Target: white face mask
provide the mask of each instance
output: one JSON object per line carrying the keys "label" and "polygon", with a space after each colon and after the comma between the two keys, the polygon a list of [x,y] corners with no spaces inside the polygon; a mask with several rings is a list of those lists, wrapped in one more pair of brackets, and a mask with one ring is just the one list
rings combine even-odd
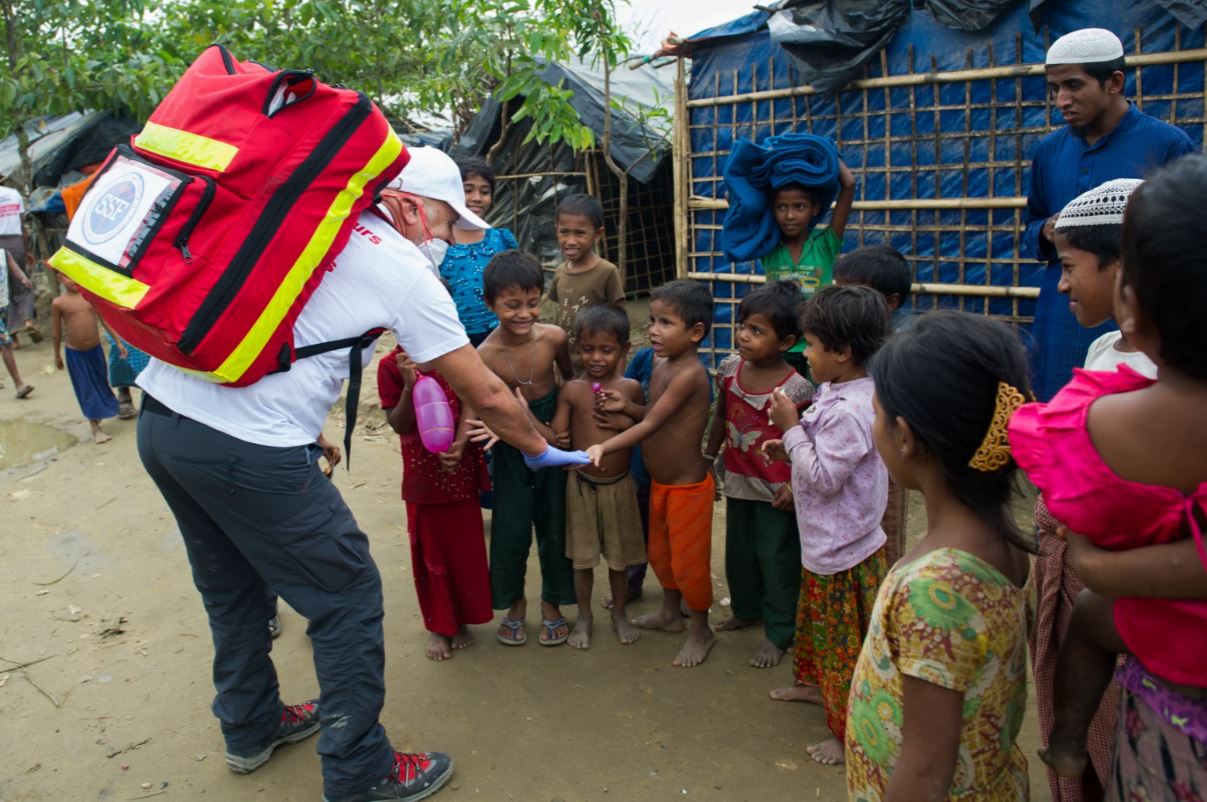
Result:
{"label": "white face mask", "polygon": [[439,268],[443,261],[449,248],[449,243],[443,240],[435,239],[430,239],[416,245],[427,258],[433,273],[439,278]]}

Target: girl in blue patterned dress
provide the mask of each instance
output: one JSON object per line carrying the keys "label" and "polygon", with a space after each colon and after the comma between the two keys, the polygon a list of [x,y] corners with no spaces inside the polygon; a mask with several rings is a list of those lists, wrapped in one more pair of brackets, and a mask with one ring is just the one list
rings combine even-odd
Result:
{"label": "girl in blue patterned dress", "polygon": [[[486,266],[494,255],[505,250],[518,248],[518,244],[512,232],[505,228],[491,228],[484,231],[454,228],[455,243],[451,245],[440,268],[440,274],[447,284],[461,321],[472,344],[477,347],[499,323],[483,298],[482,275]],[[477,157],[459,161],[467,208],[484,218],[493,204],[495,181],[493,170],[487,162]]]}

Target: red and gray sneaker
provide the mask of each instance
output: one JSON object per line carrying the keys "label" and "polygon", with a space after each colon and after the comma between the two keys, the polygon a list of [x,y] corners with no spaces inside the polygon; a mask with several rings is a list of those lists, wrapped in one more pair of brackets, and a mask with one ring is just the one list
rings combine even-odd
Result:
{"label": "red and gray sneaker", "polygon": [[388,776],[375,786],[353,794],[332,799],[323,796],[324,802],[387,802],[391,800],[406,800],[410,802],[426,799],[436,793],[452,777],[453,767],[451,757],[440,752],[408,753],[394,752],[394,764]]}
{"label": "red and gray sneaker", "polygon": [[269,760],[276,747],[301,741],[318,731],[320,727],[318,700],[311,700],[301,704],[284,706],[279,727],[273,738],[262,746],[246,750],[226,750],[226,762],[229,769],[237,774],[247,774],[257,769]]}

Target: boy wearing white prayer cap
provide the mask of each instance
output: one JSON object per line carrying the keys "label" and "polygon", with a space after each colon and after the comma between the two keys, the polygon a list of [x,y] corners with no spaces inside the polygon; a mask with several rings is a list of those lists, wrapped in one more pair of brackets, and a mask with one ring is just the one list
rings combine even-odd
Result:
{"label": "boy wearing white prayer cap", "polygon": [[1090,343],[1115,327],[1111,321],[1089,329],[1079,326],[1058,288],[1061,272],[1055,244],[1055,224],[1068,201],[1114,178],[1139,178],[1195,149],[1189,137],[1180,129],[1142,113],[1124,96],[1125,74],[1124,49],[1119,37],[1107,29],[1093,28],[1074,31],[1057,39],[1048,50],[1045,69],[1050,97],[1066,124],[1041,140],[1034,153],[1022,250],[1046,264],[1035,312],[1033,362],[1034,390],[1039,400],[1047,400],[1071,378],[1073,368],[1083,365]]}

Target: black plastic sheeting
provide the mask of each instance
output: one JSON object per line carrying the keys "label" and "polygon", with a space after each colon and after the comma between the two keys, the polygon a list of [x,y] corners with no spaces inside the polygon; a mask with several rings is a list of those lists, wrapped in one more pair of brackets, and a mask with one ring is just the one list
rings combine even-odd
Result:
{"label": "black plastic sheeting", "polygon": [[[864,64],[884,48],[911,14],[911,0],[787,0],[766,20],[772,41],[782,46],[797,62],[803,80],[819,91],[830,92],[839,89],[860,74]],[[978,31],[989,27],[1013,6],[1018,5],[1025,0],[925,0],[925,7],[940,25],[963,31]],[[1166,4],[1201,6],[1206,0],[1162,0]]]}
{"label": "black plastic sheeting", "polygon": [[911,12],[911,0],[823,0],[816,2],[790,0],[766,21],[772,41],[780,45],[798,62],[802,79],[819,91],[828,92],[839,89],[860,74],[864,64],[884,47]]}
{"label": "black plastic sheeting", "polygon": [[[612,75],[612,94],[621,108],[613,107],[611,156],[622,169],[630,169],[630,205],[625,292],[641,293],[669,278],[674,266],[670,133],[674,103],[674,89],[667,71],[646,66],[636,70],[618,68]],[[498,176],[523,176],[498,180],[488,223],[512,229],[521,247],[537,256],[546,266],[561,260],[555,232],[555,212],[558,201],[570,194],[586,191],[587,154],[577,154],[565,144],[551,145],[524,141],[531,129],[530,120],[508,126],[503,143],[492,157],[492,166]],[[586,65],[547,65],[542,76],[548,83],[574,89],[570,102],[583,122],[595,132],[597,142],[603,138],[603,73]],[[450,151],[455,160],[470,156],[485,157],[500,136],[500,102],[489,98]],[[609,258],[615,258],[619,183],[599,158],[593,167],[602,185],[597,193],[604,206]]]}
{"label": "black plastic sheeting", "polygon": [[118,118],[106,113],[78,132],[69,142],[59,149],[35,175],[34,186],[58,186],[63,174],[102,162],[115,145],[128,141],[130,137],[140,131],[141,127],[134,119]]}
{"label": "black plastic sheeting", "polygon": [[948,27],[968,31],[978,31],[987,28],[1012,6],[1019,4],[1020,0],[926,0],[926,7],[939,23]]}

